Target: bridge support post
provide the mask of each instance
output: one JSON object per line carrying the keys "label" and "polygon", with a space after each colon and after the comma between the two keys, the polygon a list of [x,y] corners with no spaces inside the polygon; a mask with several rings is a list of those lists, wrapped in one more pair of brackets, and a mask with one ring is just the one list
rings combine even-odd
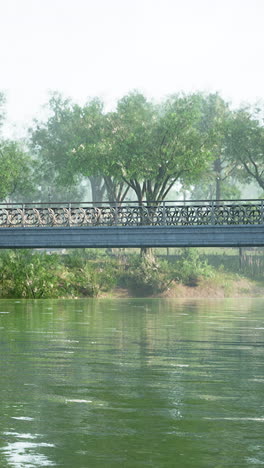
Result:
{"label": "bridge support post", "polygon": [[70,228],[71,225],[71,203],[68,203],[68,224]]}
{"label": "bridge support post", "polygon": [[25,206],[26,205],[22,204],[22,227],[25,227]]}
{"label": "bridge support post", "polygon": [[115,206],[114,219],[114,223],[116,227],[118,224],[118,205],[116,201]]}
{"label": "bridge support post", "polygon": [[165,225],[167,224],[166,215],[166,208],[165,201],[163,201],[162,216],[162,224]]}
{"label": "bridge support post", "polygon": [[213,200],[211,202],[211,224],[214,225],[215,225],[215,204]]}

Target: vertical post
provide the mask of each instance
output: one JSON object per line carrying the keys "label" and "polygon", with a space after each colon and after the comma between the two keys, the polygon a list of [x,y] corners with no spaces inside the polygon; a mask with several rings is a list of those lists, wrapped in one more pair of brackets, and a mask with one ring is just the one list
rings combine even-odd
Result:
{"label": "vertical post", "polygon": [[261,203],[261,224],[264,224],[264,201],[262,198]]}
{"label": "vertical post", "polygon": [[26,205],[22,204],[22,227],[25,227],[25,206]]}
{"label": "vertical post", "polygon": [[165,225],[166,225],[166,210],[165,201],[163,201],[162,214],[162,224]]}
{"label": "vertical post", "polygon": [[215,204],[213,199],[211,202],[211,224],[214,225],[215,225]]}
{"label": "vertical post", "polygon": [[115,209],[114,218],[115,226],[117,226],[118,222],[118,205],[116,201],[115,203]]}
{"label": "vertical post", "polygon": [[242,269],[242,256],[243,254],[242,247],[239,247],[239,268],[241,272]]}
{"label": "vertical post", "polygon": [[71,226],[71,204],[69,201],[68,206],[68,225]]}

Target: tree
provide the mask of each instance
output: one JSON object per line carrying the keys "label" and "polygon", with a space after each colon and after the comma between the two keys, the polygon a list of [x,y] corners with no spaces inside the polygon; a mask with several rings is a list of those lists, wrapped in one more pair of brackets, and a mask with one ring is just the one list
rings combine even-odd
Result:
{"label": "tree", "polygon": [[39,172],[43,174],[46,186],[51,190],[55,186],[67,189],[68,193],[74,189],[78,193],[78,189],[82,180],[89,180],[91,188],[93,202],[101,202],[106,192],[110,201],[122,200],[126,191],[123,180],[120,184],[115,178],[115,174],[109,173],[105,164],[108,148],[105,141],[107,128],[106,123],[106,118],[103,112],[103,104],[99,99],[95,98],[82,107],[63,97],[54,93],[48,105],[50,116],[45,123],[36,122],[36,127],[31,130],[31,146],[39,160]]}
{"label": "tree", "polygon": [[115,171],[112,170],[112,158],[111,154],[112,142],[111,128],[109,125],[109,120],[108,115],[103,112],[103,104],[99,99],[94,99],[87,104],[83,108],[79,108],[79,115],[75,121],[76,127],[75,131],[78,136],[78,144],[73,148],[72,152],[74,155],[75,167],[78,172],[84,176],[90,178],[92,189],[96,182],[101,190],[97,197],[95,190],[93,190],[93,200],[98,201],[102,201],[105,192],[109,201],[119,203],[123,201],[127,193],[128,188],[124,182],[117,177]]}
{"label": "tree", "polygon": [[32,144],[42,163],[41,168],[48,177],[52,173],[56,174],[54,182],[63,186],[74,186],[83,178],[89,178],[93,186],[95,181],[99,181],[97,188],[93,190],[93,200],[101,201],[105,189],[108,200],[119,203],[123,201],[130,188],[141,205],[145,199],[149,205],[165,199],[176,182],[190,184],[197,180],[208,165],[211,158],[215,156],[212,146],[212,126],[205,124],[205,99],[201,94],[181,95],[174,95],[160,104],[155,104],[137,92],[133,92],[119,100],[116,111],[105,113],[102,102],[96,99],[81,107],[57,95],[53,96],[49,104],[51,114],[46,123],[38,124],[31,134]]}
{"label": "tree", "polygon": [[229,128],[227,143],[228,145],[228,150],[236,166],[237,173],[241,180],[247,183],[253,180],[257,182],[260,187],[264,190],[264,143],[263,110],[260,106],[252,110],[248,107],[246,107],[234,112],[232,121]]}
{"label": "tree", "polygon": [[[0,141],[0,201],[6,200],[13,201],[19,198],[24,201],[31,194],[34,189],[34,185],[32,175],[32,162],[29,156],[18,142],[16,142],[2,138]],[[3,93],[0,93],[0,128],[3,124],[5,115],[4,109],[5,101],[5,97]]]}
{"label": "tree", "polygon": [[141,93],[133,92],[118,101],[117,110],[108,116],[108,121],[111,128],[111,149],[109,159],[109,172],[114,171],[117,177],[125,182],[135,193],[140,205],[145,198],[148,204],[164,200],[177,180],[191,182],[197,179],[208,163],[210,156],[208,134],[200,129],[202,112],[200,95],[174,95],[161,104],[156,105],[148,101]]}
{"label": "tree", "polygon": [[0,199],[3,200],[16,201],[14,200],[26,201],[31,198],[35,188],[33,177],[33,169],[32,164],[33,162],[29,155],[22,149],[19,143],[7,140],[2,140],[0,143]]}
{"label": "tree", "polygon": [[[141,93],[133,92],[121,99],[118,103],[116,111],[108,114],[108,125],[111,130],[109,134],[108,170],[110,174],[114,172],[117,179],[123,180],[134,193],[140,207],[145,200],[148,207],[152,208],[156,206],[167,197],[170,191],[177,181],[186,181],[190,182],[196,179],[207,164],[210,155],[207,145],[207,135],[200,131],[201,103],[198,95],[182,96],[173,96],[161,104],[157,105],[149,101]],[[142,255],[152,263],[154,259],[150,249],[141,249]]]}
{"label": "tree", "polygon": [[77,112],[72,102],[67,99],[63,99],[61,95],[55,93],[51,98],[48,104],[48,110],[50,115],[46,122],[41,122],[35,121],[35,126],[29,130],[30,139],[29,145],[36,159],[36,178],[38,181],[40,199],[44,200],[69,201],[73,198],[80,199],[84,190],[81,184],[81,176],[75,170],[72,150],[76,144],[76,134],[74,130],[74,122],[72,114]]}
{"label": "tree", "polygon": [[230,123],[232,119],[232,112],[229,108],[228,103],[223,100],[218,94],[211,94],[207,95],[201,95],[203,111],[202,112],[203,116],[201,122],[201,129],[210,135],[211,143],[211,149],[212,161],[210,167],[202,174],[201,179],[194,187],[191,194],[192,198],[200,199],[214,199],[219,200],[222,198],[235,198],[239,197],[239,190],[235,185],[235,174],[236,163],[231,159],[227,145],[227,137]]}

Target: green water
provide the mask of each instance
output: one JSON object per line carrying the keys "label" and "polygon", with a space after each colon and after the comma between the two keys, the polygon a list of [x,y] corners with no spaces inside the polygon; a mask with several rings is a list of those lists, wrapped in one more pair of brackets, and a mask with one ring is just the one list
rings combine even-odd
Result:
{"label": "green water", "polygon": [[219,468],[261,466],[264,462],[264,299],[194,301],[127,299],[128,300],[0,301],[0,467],[28,468],[49,466],[78,468],[115,467],[168,467]]}

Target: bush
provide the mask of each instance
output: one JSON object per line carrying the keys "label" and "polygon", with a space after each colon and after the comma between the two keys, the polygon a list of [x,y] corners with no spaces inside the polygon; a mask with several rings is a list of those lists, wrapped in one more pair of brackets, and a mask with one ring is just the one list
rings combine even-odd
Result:
{"label": "bush", "polygon": [[75,269],[71,270],[71,284],[72,290],[74,295],[79,295],[92,297],[96,297],[102,291],[108,291],[115,287],[117,280],[117,269],[114,263],[116,263],[107,258],[102,262],[87,262],[80,268]]}
{"label": "bush", "polygon": [[198,250],[194,248],[183,248],[182,251],[182,255],[180,259],[176,262],[171,272],[172,278],[181,282],[186,285],[191,286],[198,286],[199,278],[204,277],[208,278],[213,276],[213,268],[208,264],[206,260],[202,260]]}
{"label": "bush", "polygon": [[146,256],[140,257],[132,255],[125,259],[104,256],[100,255],[92,259],[88,259],[83,249],[70,251],[67,255],[48,254],[29,250],[9,250],[0,252],[0,297],[33,298],[82,297],[96,297],[102,292],[110,291],[117,285],[129,288],[134,295],[145,296],[157,294],[166,290],[172,281],[180,281],[189,286],[197,286],[200,277],[213,277],[213,269],[205,261],[201,260],[198,250],[188,248],[182,250],[182,257],[174,263],[167,263],[167,261],[158,261],[152,256]]}
{"label": "bush", "polygon": [[157,293],[162,292],[167,289],[171,281],[170,276],[168,273],[168,265],[166,261],[161,262],[153,261],[150,262],[147,258],[141,257],[132,257],[126,267],[124,272],[121,277],[121,281],[122,285],[130,289],[138,295],[143,296],[151,295]]}
{"label": "bush", "polygon": [[60,269],[59,262],[57,256],[37,253],[33,253],[29,250],[5,251],[0,255],[0,274],[1,290],[0,295],[3,297],[32,298],[59,297],[59,277],[58,273]]}

